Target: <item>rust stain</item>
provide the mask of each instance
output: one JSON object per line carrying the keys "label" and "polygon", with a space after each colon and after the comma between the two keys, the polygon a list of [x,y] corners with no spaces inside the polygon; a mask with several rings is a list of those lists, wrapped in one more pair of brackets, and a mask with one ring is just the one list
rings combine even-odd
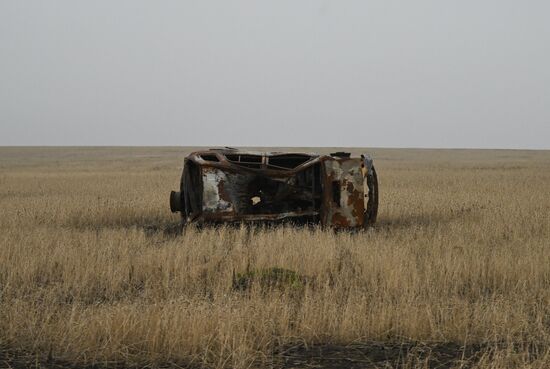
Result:
{"label": "rust stain", "polygon": [[218,183],[218,189],[221,200],[222,199],[226,201],[230,201],[230,197],[228,193],[226,192],[225,187],[225,180],[220,180]]}
{"label": "rust stain", "polygon": [[348,204],[352,208],[352,212],[355,217],[359,217],[363,212],[364,207],[363,204],[363,198],[362,193],[358,191],[354,191],[349,197]]}
{"label": "rust stain", "polygon": [[349,219],[340,213],[339,212],[335,212],[337,213],[334,213],[331,220],[333,225],[335,226],[342,227],[348,227],[350,226],[350,222]]}

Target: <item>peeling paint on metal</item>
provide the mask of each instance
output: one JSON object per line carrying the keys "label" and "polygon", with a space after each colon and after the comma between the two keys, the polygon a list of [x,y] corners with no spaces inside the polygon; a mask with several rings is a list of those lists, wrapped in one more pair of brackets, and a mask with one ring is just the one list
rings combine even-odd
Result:
{"label": "peeling paint on metal", "polygon": [[231,203],[220,197],[219,184],[224,182],[226,179],[225,173],[221,171],[209,169],[211,170],[204,170],[202,175],[203,179],[203,211],[208,212],[217,212],[215,211],[229,212],[233,210]]}

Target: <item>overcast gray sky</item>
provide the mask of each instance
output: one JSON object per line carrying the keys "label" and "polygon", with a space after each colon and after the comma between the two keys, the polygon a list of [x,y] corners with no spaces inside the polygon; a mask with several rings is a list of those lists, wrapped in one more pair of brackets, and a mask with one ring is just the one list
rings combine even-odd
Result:
{"label": "overcast gray sky", "polygon": [[379,1],[312,0],[230,1],[78,1],[72,0],[38,1],[0,0],[0,145],[195,145],[320,146],[550,148],[550,2],[545,0]]}

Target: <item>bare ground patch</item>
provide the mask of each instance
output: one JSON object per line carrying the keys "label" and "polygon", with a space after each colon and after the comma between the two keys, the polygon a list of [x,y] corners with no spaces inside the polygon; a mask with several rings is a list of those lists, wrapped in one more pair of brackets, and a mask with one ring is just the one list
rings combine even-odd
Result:
{"label": "bare ground patch", "polygon": [[[252,368],[260,368],[264,367],[286,369],[311,368],[328,369],[360,369],[390,368],[401,369],[421,367],[427,369],[475,368],[481,361],[490,361],[500,352],[507,350],[503,345],[474,344],[466,345],[450,342],[425,343],[419,342],[403,342],[399,343],[381,342],[365,342],[345,345],[331,344],[320,344],[307,346],[303,344],[288,345],[274,351],[270,362],[256,365],[252,364]],[[47,356],[25,352],[5,349],[0,349],[0,367],[19,369],[27,368],[58,369],[135,369],[156,368],[160,369],[177,368],[210,368],[207,366],[187,362],[160,362],[153,364],[139,364],[120,361],[102,362],[83,365],[56,357],[50,352]],[[531,350],[531,360],[537,360],[536,350]]]}

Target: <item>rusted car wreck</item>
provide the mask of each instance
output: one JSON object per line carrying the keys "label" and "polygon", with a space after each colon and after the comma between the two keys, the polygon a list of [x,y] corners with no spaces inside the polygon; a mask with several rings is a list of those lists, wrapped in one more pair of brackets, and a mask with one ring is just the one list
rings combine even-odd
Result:
{"label": "rusted car wreck", "polygon": [[356,228],[367,227],[376,221],[378,206],[378,189],[377,176],[372,160],[367,154],[353,159],[349,153],[338,152],[327,155],[311,153],[243,151],[227,148],[193,152],[185,158],[179,191],[170,193],[170,204],[171,212],[181,212],[183,224],[189,223],[260,222],[290,221],[297,223],[314,223],[337,228]]}

